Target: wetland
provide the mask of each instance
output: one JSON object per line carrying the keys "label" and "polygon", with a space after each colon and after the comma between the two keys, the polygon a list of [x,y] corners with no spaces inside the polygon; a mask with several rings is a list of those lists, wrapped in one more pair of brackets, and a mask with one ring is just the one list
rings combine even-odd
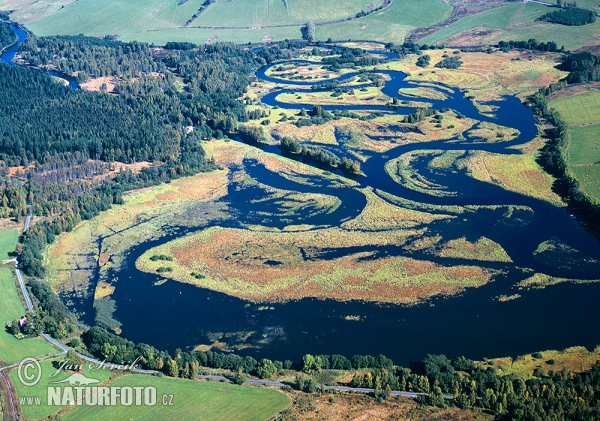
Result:
{"label": "wetland", "polygon": [[[127,201],[62,235],[48,253],[50,279],[65,301],[90,325],[100,321],[133,342],[144,342],[161,349],[219,349],[260,358],[297,359],[304,354],[385,354],[401,365],[420,359],[427,352],[480,359],[486,356],[523,354],[533,350],[597,345],[598,332],[588,323],[600,315],[594,297],[600,290],[600,244],[566,209],[551,189],[552,179],[534,163],[542,141],[532,112],[520,100],[535,84],[512,90],[494,83],[494,69],[475,68],[479,56],[464,55],[465,69],[416,70],[408,59],[384,61],[366,70],[381,76],[377,99],[390,102],[378,105],[370,95],[353,95],[351,90],[376,89],[370,81],[359,82],[364,73],[327,74],[317,59],[276,63],[259,70],[244,99],[251,109],[264,109],[270,116],[261,125],[266,142],[247,144],[240,139],[204,141],[204,150],[224,169],[129,193]],[[360,159],[361,174],[349,176],[295,154],[282,153],[276,144],[284,137],[295,137],[304,146],[317,147],[340,158]],[[292,123],[319,104],[324,113],[349,112],[353,117],[333,118],[305,126]],[[418,104],[433,111],[419,122],[408,123],[406,118]],[[278,78],[274,66],[291,73],[295,67],[310,67],[300,72],[305,79]],[[499,59],[508,71],[523,64],[513,57]],[[318,71],[317,81],[305,81],[312,67]],[[310,88],[335,81],[335,88]],[[330,96],[336,87],[342,95]],[[553,69],[552,56],[545,65]]]}

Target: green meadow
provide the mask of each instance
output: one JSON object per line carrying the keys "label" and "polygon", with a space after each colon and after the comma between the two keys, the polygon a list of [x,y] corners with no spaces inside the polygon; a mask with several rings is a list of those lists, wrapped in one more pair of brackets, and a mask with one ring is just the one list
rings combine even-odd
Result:
{"label": "green meadow", "polygon": [[12,257],[11,255],[14,251],[16,247],[18,241],[19,233],[16,229],[7,229],[9,230],[0,231],[0,260],[6,260]]}
{"label": "green meadow", "polygon": [[[17,288],[13,276],[12,270],[7,267],[1,267],[0,272],[0,311],[0,360],[10,363],[18,362],[26,357],[33,357],[56,353],[56,349],[42,338],[35,338],[20,340],[16,339],[13,335],[6,331],[5,324],[19,318],[25,314],[25,310],[17,292]],[[4,259],[8,258],[9,253],[14,251],[18,236],[18,230],[5,230],[0,233],[0,258]]]}
{"label": "green meadow", "polygon": [[569,169],[578,181],[583,192],[596,201],[600,201],[600,92],[596,91],[585,92],[556,99],[550,102],[550,106],[559,112],[569,125],[569,132],[570,136],[568,148],[565,152]]}
{"label": "green meadow", "polygon": [[[118,0],[80,0],[63,8],[47,6],[47,14],[27,13],[34,5],[21,6],[14,15],[38,36],[51,35],[74,35],[81,34],[93,36],[116,35],[123,41],[135,40],[163,44],[169,41],[184,41],[203,43],[209,40],[230,41],[241,43],[269,40],[296,39],[301,37],[300,27],[307,21],[320,22],[338,20],[343,22],[317,26],[316,38],[324,40],[330,37],[337,40],[360,39],[401,42],[410,31],[418,27],[433,25],[447,18],[453,8],[441,0],[413,0],[395,1],[386,9],[357,20],[344,20],[364,10],[369,10],[365,2],[357,0],[340,0],[333,2],[302,0],[239,0],[233,2],[217,2],[211,5],[192,22],[190,28],[181,27],[197,12],[203,0],[191,0],[181,6],[174,1],[168,3],[161,0],[133,0],[126,2]],[[2,9],[9,9],[13,2],[6,0]],[[267,26],[294,24],[289,27],[269,27]],[[375,2],[370,4],[378,7],[382,2]],[[223,26],[232,28],[228,29],[210,28]],[[204,28],[192,28],[200,25]]]}
{"label": "green meadow", "polygon": [[[192,419],[196,420],[227,421],[235,420],[244,421],[260,421],[270,419],[290,405],[290,400],[286,395],[278,391],[259,387],[241,386],[216,382],[206,382],[139,375],[127,375],[116,380],[111,386],[123,386],[138,387],[155,386],[157,393],[157,406],[80,406],[67,411],[62,417],[63,421],[78,420],[97,421],[114,420],[156,420],[177,419],[181,420]],[[162,405],[162,395],[172,395],[172,405]],[[165,403],[170,402],[168,397]]]}
{"label": "green meadow", "polygon": [[[420,40],[420,42],[430,44],[441,42],[448,43],[448,39],[458,34],[475,28],[492,30],[496,32],[469,40],[470,35],[466,34],[463,41],[469,44],[495,44],[502,40],[523,40],[534,39],[545,42],[555,41],[559,47],[563,46],[568,50],[595,43],[597,38],[600,34],[600,20],[593,24],[581,26],[570,26],[560,25],[544,22],[536,22],[535,19],[553,9],[539,4],[531,3],[513,3],[465,17],[438,31]],[[579,7],[586,7],[600,12],[599,2],[578,2]]]}
{"label": "green meadow", "polygon": [[[32,386],[26,386],[20,381],[19,376],[18,369],[14,369],[9,373],[16,390],[18,396],[23,397],[41,397],[45,404],[43,405],[21,405],[23,415],[29,419],[39,419],[49,416],[58,410],[63,406],[57,405],[47,405],[47,393],[48,387],[68,386],[68,383],[51,384],[54,382],[63,381],[74,373],[67,370],[62,370],[58,371],[53,364],[57,363],[60,364],[61,358],[44,360],[40,363],[41,371],[40,381],[36,384]],[[104,369],[94,370],[89,369],[87,363],[83,363],[85,368],[84,373],[85,377],[96,379],[102,382],[106,381],[111,376],[112,372]]]}
{"label": "green meadow", "polygon": [[588,91],[583,93],[568,96],[552,100],[549,105],[560,113],[563,118],[570,126],[574,126],[582,124],[596,123],[600,123],[600,92],[596,91]]}

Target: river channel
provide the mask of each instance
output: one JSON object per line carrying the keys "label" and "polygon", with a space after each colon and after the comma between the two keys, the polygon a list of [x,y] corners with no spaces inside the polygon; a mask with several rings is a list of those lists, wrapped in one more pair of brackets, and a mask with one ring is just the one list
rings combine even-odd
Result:
{"label": "river channel", "polygon": [[[155,287],[156,275],[137,271],[135,262],[146,250],[191,232],[214,225],[238,227],[242,223],[252,225],[264,205],[252,202],[258,191],[231,183],[227,196],[222,199],[236,215],[236,221],[215,221],[206,226],[189,229],[174,227],[162,238],[137,245],[129,250],[121,267],[110,275],[118,285],[112,297],[117,303],[116,317],[122,324],[122,336],[135,342],[144,342],[161,349],[192,349],[196,344],[208,344],[216,332],[226,333],[252,332],[247,339],[248,347],[234,352],[255,357],[298,361],[303,354],[383,354],[402,365],[421,359],[428,353],[445,354],[449,357],[465,356],[477,359],[582,345],[591,348],[600,343],[599,307],[600,283],[564,283],[543,289],[519,290],[520,298],[505,302],[497,301],[496,296],[515,294],[514,285],[534,272],[571,279],[590,280],[600,279],[600,244],[563,208],[472,179],[464,170],[432,168],[428,164],[432,156],[443,151],[484,151],[506,154],[520,153],[511,147],[529,142],[537,133],[533,113],[513,96],[494,103],[493,115],[480,113],[461,90],[439,86],[448,96],[447,100],[428,100],[434,109],[450,108],[467,117],[511,127],[519,131],[520,135],[510,142],[481,143],[469,136],[440,141],[399,146],[384,154],[372,153],[362,167],[365,176],[355,178],[361,187],[371,187],[423,205],[488,205],[496,208],[479,208],[452,220],[429,224],[428,229],[446,240],[463,237],[472,242],[483,236],[501,244],[514,263],[480,262],[481,266],[502,271],[492,282],[451,297],[435,297],[422,304],[409,307],[365,302],[306,299],[280,304],[258,305],[220,293],[172,281]],[[315,179],[311,186],[296,183],[266,169],[259,161],[246,160],[243,164],[249,177],[269,186],[306,193],[335,194],[343,203],[334,213],[309,216],[301,214],[293,215],[297,223],[333,226],[358,215],[366,204],[365,196],[354,188],[332,190],[325,180]],[[413,162],[414,169],[432,184],[440,187],[443,194],[433,195],[397,184],[384,170],[385,163],[412,151],[429,151]],[[432,261],[441,265],[476,264],[462,259],[444,259],[392,246],[370,247],[361,249],[375,252],[374,257],[396,255]],[[262,100],[267,105],[298,109],[302,106],[279,103],[276,98],[282,92],[300,92],[315,83],[296,83],[268,78],[264,67],[257,72],[257,78],[295,86],[266,95]],[[415,100],[398,94],[400,87],[419,87],[405,81],[405,74],[385,70],[388,79],[382,93],[400,100]],[[347,106],[347,110],[366,110],[402,114],[410,113],[411,109],[380,106]],[[317,245],[323,248],[322,259],[357,253],[357,249],[327,249],[325,245]],[[561,245],[549,255],[535,252],[543,241]],[[260,224],[281,228],[289,223],[262,217]],[[15,54],[17,45],[4,52],[2,59]],[[267,153],[280,153],[278,148],[261,145]],[[510,219],[505,218],[509,206],[518,206]],[[88,315],[94,313],[89,302],[83,308]],[[344,155],[344,149],[332,147],[331,152]],[[360,321],[346,319],[347,315],[360,315]],[[340,78],[340,83],[356,75],[351,73]],[[26,35],[17,27],[20,42]],[[337,106],[323,109],[341,109]]]}

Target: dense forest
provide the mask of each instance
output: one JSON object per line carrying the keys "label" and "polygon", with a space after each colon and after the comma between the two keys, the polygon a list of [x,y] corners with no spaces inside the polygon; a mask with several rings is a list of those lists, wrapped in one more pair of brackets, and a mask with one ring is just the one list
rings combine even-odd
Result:
{"label": "dense forest", "polygon": [[164,66],[161,62],[156,60],[148,44],[135,42],[127,43],[105,39],[77,36],[55,36],[38,38],[31,35],[18,47],[24,61],[33,66],[47,66],[51,65],[62,72],[70,75],[76,72],[78,81],[85,81],[90,77],[116,76],[125,78],[129,78],[153,72],[164,71]]}
{"label": "dense forest", "polygon": [[4,22],[0,22],[0,51],[14,43],[16,40],[16,35],[14,31],[10,25]]}
{"label": "dense forest", "polygon": [[561,67],[569,73],[565,81],[570,84],[591,82],[600,80],[600,56],[597,56],[588,52],[581,53],[571,54],[566,56]]}
{"label": "dense forest", "polygon": [[596,22],[596,13],[590,10],[573,7],[557,11],[550,12],[541,16],[536,20],[547,22],[572,26],[580,26],[590,24]]}
{"label": "dense forest", "polygon": [[3,101],[0,112],[0,158],[9,165],[27,165],[33,161],[43,162],[57,153],[82,152],[91,158],[106,161],[119,161],[129,163],[136,161],[165,161],[177,151],[181,135],[180,122],[168,120],[169,104],[149,97],[126,98],[75,90],[53,81],[47,73],[3,64],[0,68],[0,91]]}

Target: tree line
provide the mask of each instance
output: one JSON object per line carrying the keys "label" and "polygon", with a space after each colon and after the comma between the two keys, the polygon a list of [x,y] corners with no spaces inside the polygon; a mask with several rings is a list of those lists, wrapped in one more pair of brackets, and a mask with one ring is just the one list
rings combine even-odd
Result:
{"label": "tree line", "polygon": [[586,9],[571,7],[573,8],[568,8],[557,11],[550,12],[543,15],[536,19],[537,21],[541,21],[565,25],[572,26],[580,26],[594,23],[596,20],[596,12]]}
{"label": "tree line", "polygon": [[[464,357],[449,359],[443,355],[429,355],[408,367],[397,366],[386,356],[355,355],[350,358],[343,355],[317,355],[305,354],[300,361],[262,359],[258,361],[252,357],[212,351],[196,351],[184,352],[178,349],[171,353],[159,350],[147,344],[136,344],[98,327],[92,327],[81,336],[83,346],[89,354],[99,359],[118,364],[137,360],[142,368],[156,370],[171,377],[194,378],[205,368],[228,370],[233,381],[242,384],[248,373],[264,380],[287,370],[295,370],[295,378],[289,385],[309,393],[315,392],[318,385],[331,385],[341,371],[351,370],[355,373],[347,386],[374,389],[373,395],[381,401],[388,398],[392,390],[420,393],[417,401],[424,405],[443,407],[454,406],[465,409],[480,408],[492,413],[497,420],[541,421],[548,420],[596,420],[600,409],[596,397],[600,391],[600,363],[581,373],[574,373],[567,369],[545,372],[540,365],[534,370],[532,377],[526,380],[514,374],[506,374],[485,362],[479,363]],[[61,302],[52,298],[48,287],[35,281],[30,288],[35,297],[40,297],[38,306],[43,317],[62,317]],[[544,361],[542,353],[534,353],[533,358],[549,365],[555,364],[553,360]],[[69,327],[57,324],[54,328],[59,334],[68,332]]]}

